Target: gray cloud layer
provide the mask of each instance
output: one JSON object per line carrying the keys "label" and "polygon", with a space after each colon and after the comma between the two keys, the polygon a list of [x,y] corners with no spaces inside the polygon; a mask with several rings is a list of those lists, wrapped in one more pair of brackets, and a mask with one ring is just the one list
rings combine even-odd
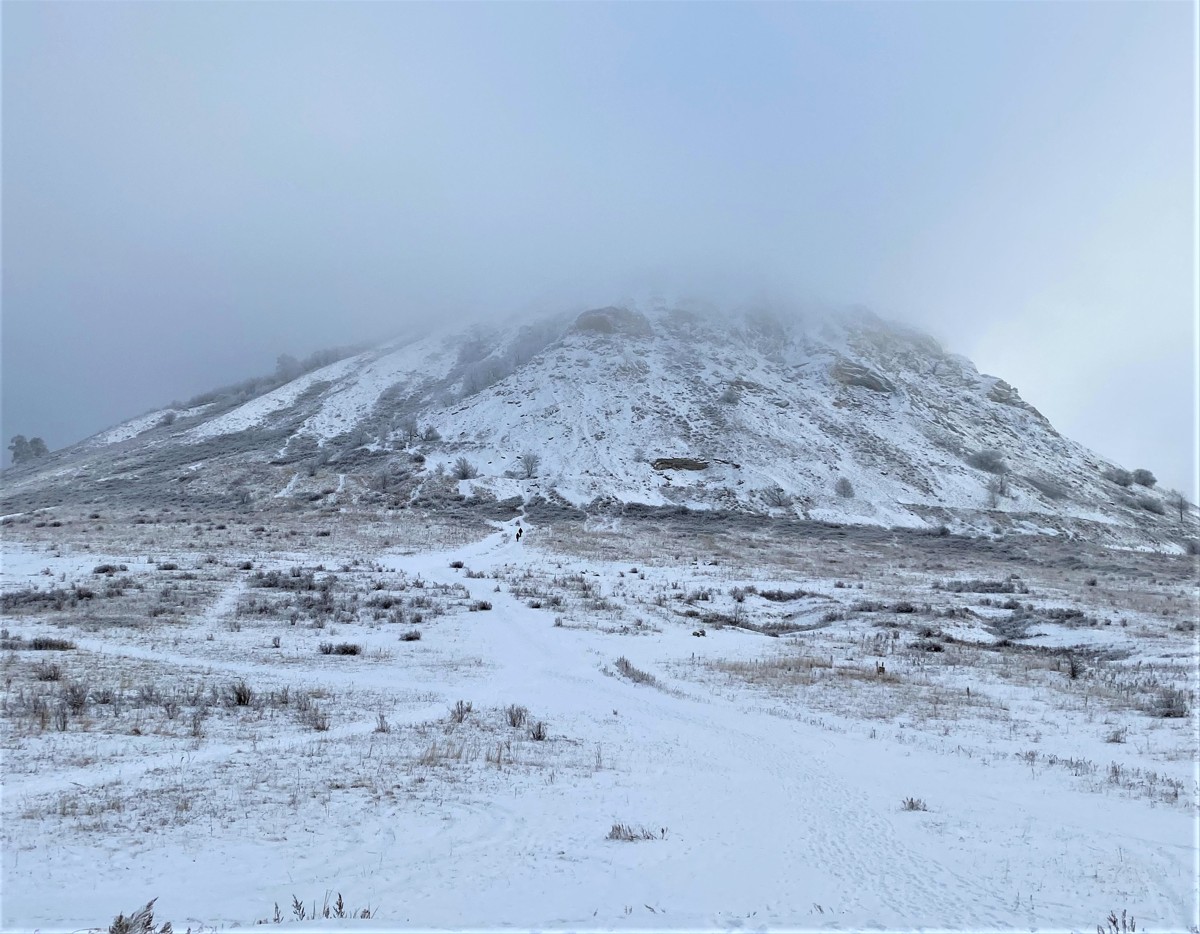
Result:
{"label": "gray cloud layer", "polygon": [[156,405],[272,368],[276,354],[358,341],[434,317],[496,313],[557,301],[606,303],[645,282],[751,292],[763,287],[872,309],[931,329],[944,343],[1016,385],[1066,433],[1129,466],[1148,466],[1171,484],[1191,487],[1194,464],[1192,234],[1191,8],[1183,4],[606,5],[166,4],[6,4],[3,27],[3,434],[40,434],[56,447]]}

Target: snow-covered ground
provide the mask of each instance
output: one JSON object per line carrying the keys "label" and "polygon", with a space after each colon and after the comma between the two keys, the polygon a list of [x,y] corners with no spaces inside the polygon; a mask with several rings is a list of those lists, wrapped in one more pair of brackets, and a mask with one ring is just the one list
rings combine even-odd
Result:
{"label": "snow-covered ground", "polygon": [[[1113,553],[1061,571],[1043,557],[936,551],[937,539],[799,542],[771,532],[628,522],[537,524],[516,519],[482,530],[442,526],[411,513],[382,523],[332,516],[78,518],[58,528],[7,525],[4,546],[3,861],[1,922],[5,930],[97,928],[149,901],[176,930],[222,930],[276,920],[291,929],[1092,930],[1112,911],[1133,913],[1140,931],[1196,929],[1197,779],[1194,575],[1181,557]],[[310,920],[340,893],[355,919]],[[70,639],[74,649],[33,651],[36,636]],[[1162,717],[1156,703],[1184,703],[1188,716]]]}

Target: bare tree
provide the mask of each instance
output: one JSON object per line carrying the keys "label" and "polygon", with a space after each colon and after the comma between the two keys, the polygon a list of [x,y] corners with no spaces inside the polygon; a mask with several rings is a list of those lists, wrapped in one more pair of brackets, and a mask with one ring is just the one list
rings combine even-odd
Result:
{"label": "bare tree", "polygon": [[1188,508],[1190,504],[1183,492],[1177,489],[1172,489],[1167,491],[1167,497],[1168,503],[1173,509],[1177,509],[1179,513],[1179,518],[1181,522],[1184,520]]}
{"label": "bare tree", "polygon": [[766,488],[761,491],[763,499],[767,506],[771,508],[789,508],[793,503],[793,498],[781,487],[775,486]]}
{"label": "bare tree", "polygon": [[419,428],[416,418],[411,416],[402,419],[398,427],[402,437],[406,445],[410,445],[419,438]]}
{"label": "bare tree", "polygon": [[537,476],[537,471],[541,460],[540,455],[530,451],[526,451],[520,455],[518,460],[520,475],[521,479],[531,479]]}

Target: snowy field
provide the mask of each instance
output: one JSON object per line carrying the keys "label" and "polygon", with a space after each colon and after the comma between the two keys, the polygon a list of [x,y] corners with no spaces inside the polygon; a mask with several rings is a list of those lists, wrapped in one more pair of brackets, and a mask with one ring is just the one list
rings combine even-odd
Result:
{"label": "snowy field", "polygon": [[404,511],[394,517],[306,514],[113,513],[6,516],[0,586],[3,593],[3,870],[0,917],[4,930],[74,931],[100,927],[148,902],[178,933],[277,924],[290,930],[1094,930],[1126,911],[1141,931],[1197,930],[1196,574],[1190,559],[1035,539],[981,542],[917,533],[831,529],[812,535],[694,520],[541,523],[456,523]]}

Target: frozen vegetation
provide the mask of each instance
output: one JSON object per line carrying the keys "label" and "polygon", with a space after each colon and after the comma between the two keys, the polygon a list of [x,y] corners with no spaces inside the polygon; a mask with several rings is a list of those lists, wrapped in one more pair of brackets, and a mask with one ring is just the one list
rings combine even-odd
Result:
{"label": "frozen vegetation", "polygon": [[1092,930],[1128,913],[1141,931],[1196,928],[1196,563],[1180,553],[1112,549],[1033,534],[984,538],[710,513],[595,515],[476,502],[455,508],[351,509],[337,504],[338,473],[326,467],[314,477],[329,493],[230,507],[104,503],[24,512],[4,518],[2,590],[3,929],[100,930],[147,904],[178,933],[277,924],[286,929],[517,929]]}

